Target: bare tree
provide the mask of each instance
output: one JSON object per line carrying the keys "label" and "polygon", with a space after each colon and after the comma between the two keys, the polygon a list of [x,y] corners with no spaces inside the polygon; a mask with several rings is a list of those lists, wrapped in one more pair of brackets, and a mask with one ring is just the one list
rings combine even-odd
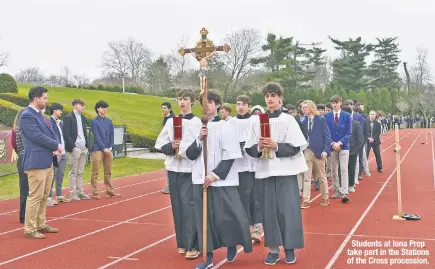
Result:
{"label": "bare tree", "polygon": [[72,77],[73,83],[76,87],[77,88],[81,88],[85,87],[89,85],[89,81],[91,80],[84,75],[73,75]]}
{"label": "bare tree", "polygon": [[311,82],[311,86],[317,89],[322,89],[326,88],[329,83],[332,76],[332,63],[330,59],[328,60],[325,56],[325,63],[321,65],[317,66],[313,66],[315,67],[315,73],[314,77]]}
{"label": "bare tree", "polygon": [[105,75],[116,76],[120,81],[124,77],[126,77],[128,72],[131,79],[131,83],[138,85],[148,66],[151,63],[150,52],[143,43],[135,41],[132,37],[125,41],[113,41],[108,44],[109,48],[103,55],[101,66],[103,67]]}
{"label": "bare tree", "polygon": [[126,56],[123,50],[123,44],[120,40],[116,42],[110,42],[108,45],[108,50],[104,52],[101,65],[104,69],[104,73],[107,75],[112,75],[116,76],[120,80],[125,75],[127,68],[127,61]]}
{"label": "bare tree", "polygon": [[225,38],[225,43],[228,43],[231,47],[231,51],[223,57],[225,62],[226,68],[231,77],[233,86],[237,85],[238,81],[243,78],[251,72],[253,67],[250,63],[251,59],[257,56],[260,51],[260,35],[257,30],[248,28],[232,33]]}
{"label": "bare tree", "polygon": [[422,89],[432,81],[432,78],[430,68],[428,62],[428,49],[422,47],[418,47],[420,48],[417,48],[417,53],[416,62],[414,66],[412,66],[411,71],[411,80],[413,85],[412,85],[414,89]]}
{"label": "bare tree", "polygon": [[45,77],[39,69],[40,68],[33,67],[32,68],[28,68],[20,70],[21,71],[17,74],[15,76],[16,81],[20,82],[21,83],[36,83],[40,84],[45,82],[46,78]]}
{"label": "bare tree", "polygon": [[7,53],[1,53],[0,51],[0,67],[8,65],[7,64],[7,60],[9,56],[9,54]]}
{"label": "bare tree", "polygon": [[8,65],[7,64],[7,60],[9,56],[9,54],[7,53],[3,53],[5,54],[0,54],[0,67]]}
{"label": "bare tree", "polygon": [[418,107],[420,108],[427,125],[431,114],[435,112],[434,99],[435,101],[435,88],[433,84],[430,84],[421,92],[418,95],[417,99]]}
{"label": "bare tree", "polygon": [[139,83],[138,79],[142,73],[144,73],[148,65],[151,63],[150,52],[143,43],[137,42],[132,38],[129,38],[127,42],[121,46],[126,59],[126,70],[130,73],[131,79],[132,84],[137,85]]}
{"label": "bare tree", "polygon": [[175,83],[177,87],[182,88],[184,87],[185,83],[186,71],[191,61],[192,57],[188,55],[181,56],[178,52],[178,49],[183,47],[183,48],[188,46],[188,38],[184,36],[182,36],[177,46],[167,58],[168,64],[170,65],[170,69],[172,74],[175,78]]}
{"label": "bare tree", "polygon": [[396,105],[396,106],[398,109],[402,114],[403,117],[403,113],[406,113],[409,109],[410,108],[409,104],[405,98],[401,97],[399,97],[397,102]]}

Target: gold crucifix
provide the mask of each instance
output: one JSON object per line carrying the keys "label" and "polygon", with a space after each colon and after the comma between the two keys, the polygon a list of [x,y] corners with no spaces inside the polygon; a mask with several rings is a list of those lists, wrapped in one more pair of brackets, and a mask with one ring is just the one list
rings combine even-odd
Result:
{"label": "gold crucifix", "polygon": [[[195,48],[187,49],[181,48],[178,53],[183,56],[187,53],[194,53],[195,57],[200,63],[200,68],[198,77],[200,78],[201,95],[202,101],[202,114],[201,120],[203,125],[206,126],[209,120],[207,113],[208,98],[207,97],[207,72],[208,60],[214,55],[216,51],[222,51],[229,52],[232,48],[226,44],[222,46],[214,46],[213,42],[207,38],[208,31],[203,27],[200,32],[201,36],[201,40],[197,44]],[[206,263],[207,243],[207,188],[203,188],[203,237],[202,244],[203,262]],[[207,138],[204,138],[202,148],[203,148],[204,170],[204,178],[208,174],[207,163]]]}
{"label": "gold crucifix", "polygon": [[222,51],[228,52],[232,49],[229,45],[225,44],[222,46],[214,46],[213,42],[207,38],[208,31],[203,27],[200,32],[201,36],[201,40],[197,42],[196,47],[188,49],[182,48],[178,51],[180,55],[184,56],[187,53],[194,53],[195,58],[200,62],[200,68],[198,76],[200,80],[200,87],[201,91],[200,94],[203,95],[207,88],[207,74],[208,60],[215,55],[215,52]]}

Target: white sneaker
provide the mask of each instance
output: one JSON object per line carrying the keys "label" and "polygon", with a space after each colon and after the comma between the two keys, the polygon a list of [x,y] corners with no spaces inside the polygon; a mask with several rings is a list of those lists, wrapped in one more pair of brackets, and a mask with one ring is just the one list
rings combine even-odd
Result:
{"label": "white sneaker", "polygon": [[353,192],[357,191],[355,190],[355,186],[350,186],[349,188],[349,192],[355,193]]}
{"label": "white sneaker", "polygon": [[54,205],[52,200],[51,199],[47,199],[46,203],[46,207],[53,207]]}

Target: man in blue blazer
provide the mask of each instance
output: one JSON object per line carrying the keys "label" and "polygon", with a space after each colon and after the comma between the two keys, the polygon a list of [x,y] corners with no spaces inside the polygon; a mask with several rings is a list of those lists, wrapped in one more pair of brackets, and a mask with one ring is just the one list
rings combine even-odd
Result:
{"label": "man in blue blazer", "polygon": [[308,169],[304,174],[303,187],[303,201],[301,207],[302,209],[310,207],[311,179],[314,171],[316,178],[319,178],[320,184],[320,188],[322,196],[321,205],[325,206],[329,205],[329,195],[325,164],[326,160],[330,155],[332,142],[330,132],[325,118],[321,116],[313,101],[307,100],[301,104],[305,117],[301,124],[302,131],[308,143],[308,148],[303,152],[307,163]]}
{"label": "man in blue blazer", "polygon": [[[347,107],[350,108],[350,112],[352,120],[358,122],[363,133],[363,136],[368,138],[369,133],[367,120],[359,113],[355,112],[356,108],[353,100],[346,100],[343,105],[343,107]],[[363,147],[361,147],[356,158],[356,164],[355,171],[359,171],[356,173],[354,173],[354,178],[353,182],[355,182],[355,184],[359,184],[359,179],[361,178],[362,179],[359,172],[360,168],[360,162],[362,166],[362,163]],[[352,150],[354,149],[349,149]]]}
{"label": "man in blue blazer", "polygon": [[114,192],[111,180],[111,174],[113,153],[112,152],[114,148],[114,127],[112,121],[108,118],[106,116],[109,105],[107,102],[101,100],[96,103],[95,108],[96,113],[98,114],[97,117],[91,120],[91,131],[93,136],[94,142],[92,146],[92,157],[93,167],[91,179],[92,190],[93,194],[92,198],[98,200],[100,199],[98,185],[99,168],[102,161],[103,162],[104,174],[104,182],[106,189],[105,198],[114,197],[119,197],[120,195]]}
{"label": "man in blue blazer", "polygon": [[[341,110],[342,98],[338,95],[331,97],[330,102],[333,110],[325,115],[331,134],[332,141],[331,146],[331,154],[330,161],[331,159],[332,181],[334,190],[334,194],[332,195],[332,199],[337,199],[342,193],[342,202],[346,203],[349,200],[348,195],[348,189],[349,185],[348,178],[349,145],[349,139],[352,133],[352,120],[350,114]],[[338,167],[340,163],[341,178],[343,178],[340,189],[340,184],[338,174]]]}
{"label": "man in blue blazer", "polygon": [[29,96],[30,104],[21,115],[19,125],[24,145],[23,171],[28,175],[29,193],[26,204],[26,210],[24,228],[24,237],[29,238],[41,239],[45,238],[44,233],[56,233],[60,230],[51,227],[46,224],[46,202],[51,186],[53,178],[53,156],[59,155],[64,150],[57,138],[54,130],[48,119],[43,115],[42,110],[46,108],[48,102],[47,89],[39,86],[32,88],[29,92]]}

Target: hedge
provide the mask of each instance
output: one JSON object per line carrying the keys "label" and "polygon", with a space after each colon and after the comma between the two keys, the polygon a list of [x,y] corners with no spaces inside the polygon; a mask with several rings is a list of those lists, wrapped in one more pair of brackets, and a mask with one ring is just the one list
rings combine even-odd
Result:
{"label": "hedge", "polygon": [[[13,115],[11,120],[5,120],[4,124],[12,127],[16,112],[22,107],[29,106],[29,101],[27,96],[14,94],[0,93],[0,96],[2,103],[0,104],[3,108],[3,103],[12,105],[16,109],[11,112],[5,113],[4,117],[8,119],[11,117],[9,114],[12,113]],[[133,128],[127,126],[127,132],[130,133],[130,139],[134,146],[135,147],[142,147],[148,148],[154,151],[155,140],[147,138],[140,130]],[[87,120],[89,125],[91,119],[95,117],[95,114],[88,111],[84,111],[83,114]],[[68,105],[64,105],[64,111],[63,116],[67,113],[71,113],[73,111],[73,107]],[[112,124],[120,126],[125,125],[114,120]],[[0,122],[2,122],[3,112],[4,111],[0,110]],[[49,111],[45,112],[49,114]]]}
{"label": "hedge", "polygon": [[15,80],[11,75],[3,73],[4,74],[0,74],[0,93],[7,93],[5,92],[14,93],[18,93],[18,88],[17,84]]}
{"label": "hedge", "polygon": [[21,108],[21,107],[13,103],[0,99],[0,123],[1,123],[8,126],[13,126],[14,121],[16,115]]}

